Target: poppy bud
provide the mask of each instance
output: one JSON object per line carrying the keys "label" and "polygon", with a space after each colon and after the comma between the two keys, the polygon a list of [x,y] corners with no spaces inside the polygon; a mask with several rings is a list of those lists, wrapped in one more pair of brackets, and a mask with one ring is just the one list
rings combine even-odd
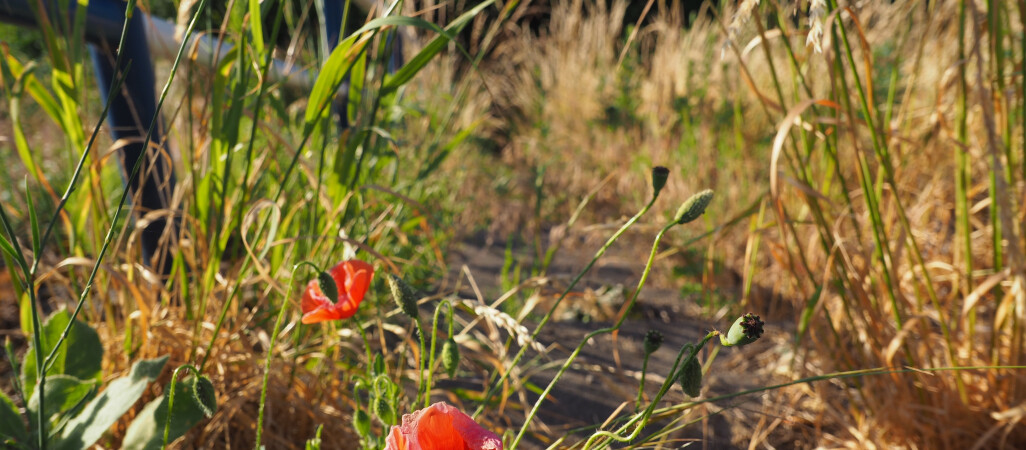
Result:
{"label": "poppy bud", "polygon": [[682,205],[678,210],[675,217],[675,221],[679,224],[684,224],[695,220],[701,216],[705,211],[712,199],[714,194],[712,190],[707,189],[693,195],[687,200]]}
{"label": "poppy bud", "polygon": [[413,289],[401,278],[395,275],[391,275],[388,279],[388,283],[394,300],[398,307],[408,316],[415,319],[419,317],[418,312],[416,295]]}
{"label": "poppy bud", "polygon": [[450,378],[455,376],[456,370],[458,367],[460,356],[459,349],[457,344],[451,336],[443,345],[442,350],[442,363]]}
{"label": "poppy bud", "polygon": [[372,374],[376,376],[379,375],[386,374],[386,367],[384,359],[381,353],[376,353],[374,359],[372,366]]}
{"label": "poppy bud", "polygon": [[333,303],[337,303],[339,294],[337,284],[330,273],[323,271],[318,274],[318,284],[323,295],[329,299]]}
{"label": "poppy bud", "polygon": [[390,425],[395,423],[395,413],[392,407],[384,396],[380,396],[374,404],[374,413],[384,425]]}
{"label": "poppy bud", "polygon": [[655,330],[649,330],[646,334],[644,341],[644,351],[646,355],[650,355],[659,349],[662,344],[663,340],[663,335],[659,331]]}
{"label": "poppy bud", "polygon": [[667,181],[669,174],[669,170],[665,167],[661,166],[657,166],[652,169],[652,184],[654,196],[658,195],[665,185]]}
{"label": "poppy bud", "polygon": [[195,401],[202,411],[204,415],[208,418],[212,417],[217,410],[216,393],[215,389],[210,379],[202,375],[192,377],[192,394]]}
{"label": "poppy bud", "polygon": [[737,318],[725,336],[721,334],[720,337],[721,345],[726,346],[740,346],[749,344],[760,338],[764,331],[763,327],[764,325],[759,316],[751,313],[749,313]]}
{"label": "poppy bud", "polygon": [[358,409],[354,412],[353,421],[354,428],[360,436],[365,438],[370,436],[371,424],[371,419],[368,413],[362,409]]}
{"label": "poppy bud", "polygon": [[679,382],[684,392],[690,397],[699,397],[702,383],[702,368],[697,359],[698,358],[689,358],[685,364],[679,376]]}

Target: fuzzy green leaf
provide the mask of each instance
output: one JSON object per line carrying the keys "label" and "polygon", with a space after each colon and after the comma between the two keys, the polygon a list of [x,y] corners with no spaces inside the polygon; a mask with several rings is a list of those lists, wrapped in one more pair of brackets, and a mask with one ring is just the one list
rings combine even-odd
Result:
{"label": "fuzzy green leaf", "polygon": [[139,361],[134,364],[129,375],[112,381],[102,393],[85,405],[82,412],[68,423],[62,432],[60,443],[54,447],[60,450],[89,448],[115,423],[123,416],[142,395],[149,384],[159,376],[169,357],[166,355],[159,358]]}
{"label": "fuzzy green leaf", "polygon": [[[122,442],[122,450],[157,450],[162,448],[164,428],[167,415],[169,395],[164,395],[152,401],[144,407],[129,426]],[[186,433],[191,428],[204,419],[204,412],[193,394],[193,383],[191,377],[175,384],[174,402],[169,431],[169,444]]]}
{"label": "fuzzy green leaf", "polygon": [[[103,350],[102,344],[96,331],[83,322],[75,320],[66,339],[57,352],[48,373],[69,375],[84,381],[100,381]],[[41,337],[44,355],[49,355],[67,326],[71,323],[71,314],[65,309],[51,315],[43,325]],[[31,346],[23,358],[22,375],[25,394],[31,398],[37,382],[36,371],[35,348]]]}
{"label": "fuzzy green leaf", "polygon": [[0,444],[8,440],[12,440],[19,443],[23,443],[28,444],[29,438],[21,418],[13,402],[0,390]]}

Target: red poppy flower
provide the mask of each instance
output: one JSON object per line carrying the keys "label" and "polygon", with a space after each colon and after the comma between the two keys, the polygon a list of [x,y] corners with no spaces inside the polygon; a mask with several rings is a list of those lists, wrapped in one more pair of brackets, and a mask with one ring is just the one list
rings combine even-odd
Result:
{"label": "red poppy flower", "polygon": [[403,416],[401,425],[392,427],[386,442],[386,450],[502,450],[502,443],[497,435],[481,427],[466,414],[443,402],[438,402],[427,408]]}
{"label": "red poppy flower", "polygon": [[304,314],[302,320],[302,324],[311,324],[331,320],[338,320],[353,317],[369,286],[374,270],[370,264],[359,260],[348,260],[338,264],[327,271],[335,281],[338,292],[338,301],[334,302],[323,293],[317,279],[311,280],[308,284],[302,296],[301,309]]}

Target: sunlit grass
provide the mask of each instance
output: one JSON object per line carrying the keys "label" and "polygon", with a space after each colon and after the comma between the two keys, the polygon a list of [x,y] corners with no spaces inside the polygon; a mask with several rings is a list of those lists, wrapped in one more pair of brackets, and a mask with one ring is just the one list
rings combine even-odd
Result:
{"label": "sunlit grass", "polygon": [[[638,29],[625,21],[627,2],[554,1],[547,24],[535,31],[522,21],[533,2],[469,12],[476,41],[453,46],[423,22],[378,22],[341,44],[332,57],[300,42],[293,61],[323,74],[310,93],[292,94],[266,78],[273,31],[305,37],[291,15],[281,25],[261,18],[259,2],[238,3],[213,30],[237,48],[218,68],[160,66],[161,84],[174,74],[163,116],[179,180],[170,210],[115,217],[123,190],[113,146],[106,144],[81,43],[51,30],[44,33],[47,61],[41,65],[5,52],[2,89],[12,137],[0,142],[1,163],[18,166],[4,182],[6,267],[14,276],[25,335],[33,328],[31,298],[45,289],[53,306],[82,307],[81,318],[98,330],[104,349],[103,372],[110,379],[140,360],[170,355],[169,365],[141,399],[158,399],[175,369],[188,364],[214,382],[219,410],[183,438],[198,447],[300,448],[311,437],[378,448],[403,415],[442,399],[456,405],[512,446],[597,447],[616,445],[675,447],[681,430],[719,413],[730,418],[737,444],[954,447],[1017,445],[1024,441],[1021,410],[1026,287],[1021,194],[1025,181],[1021,6],[1006,2],[898,2],[854,7],[814,1],[826,14],[792,13],[792,6],[742,1],[741,11],[710,8],[684,28],[676,10],[655,8]],[[724,331],[734,317],[750,310],[762,315],[776,335],[726,356],[714,344],[673,342],[678,358],[667,373],[643,372],[650,390],[627,383],[635,396],[605,422],[559,433],[535,416],[552,401],[546,397],[592,336],[617,333],[647,282],[680,291],[684,308]],[[552,359],[540,335],[584,274],[613,243],[632,250],[640,279],[615,280],[637,290],[582,341],[553,344],[576,351],[567,359]],[[316,271],[292,270],[303,260],[325,269],[354,256],[373,264],[377,274],[357,315],[343,321],[301,325],[299,293]],[[471,269],[447,268],[452,241],[479,230],[509,242],[497,294],[479,289]],[[172,272],[165,278],[140,259],[139,230],[161,214],[175,217],[181,228],[169,239]],[[706,385],[747,376],[763,387],[695,400],[674,382],[700,362]],[[390,50],[382,34],[413,23],[426,38],[407,49],[408,67],[390,75],[382,63]],[[707,187],[716,192],[705,215],[668,233],[680,202]],[[347,130],[337,130],[329,103],[346,70],[353,75]],[[570,276],[553,273],[552,258],[566,246],[597,257]],[[400,276],[417,308],[393,302],[387,280]],[[668,184],[652,196],[651,167],[669,167]],[[128,427],[125,420],[107,432],[100,445],[116,448]],[[81,174],[59,215],[52,215],[75,173]],[[45,137],[31,131],[42,121],[62,132]],[[622,360],[648,357],[614,351],[619,378]],[[19,269],[18,250],[39,270]],[[821,41],[807,42],[809,29],[822,28]],[[252,34],[254,20],[264,25],[267,36]],[[39,238],[52,216],[55,233]],[[545,385],[533,377],[560,372]],[[455,367],[443,354],[459,349]]]}

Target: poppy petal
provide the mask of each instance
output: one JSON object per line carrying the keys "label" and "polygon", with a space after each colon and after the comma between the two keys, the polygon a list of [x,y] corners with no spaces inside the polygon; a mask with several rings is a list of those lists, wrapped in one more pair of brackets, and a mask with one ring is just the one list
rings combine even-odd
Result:
{"label": "poppy petal", "polygon": [[386,441],[386,450],[502,450],[502,443],[498,436],[482,427],[461,411],[443,402],[439,402],[428,407],[403,416],[401,425],[393,426]]}
{"label": "poppy petal", "polygon": [[318,308],[304,314],[302,318],[302,324],[311,324],[333,320],[338,320],[342,318],[338,311],[334,308],[330,306]]}
{"label": "poppy petal", "polygon": [[329,299],[324,296],[318,284],[317,280],[311,280],[304,291],[301,303],[301,309],[305,314],[315,309],[331,304]]}

